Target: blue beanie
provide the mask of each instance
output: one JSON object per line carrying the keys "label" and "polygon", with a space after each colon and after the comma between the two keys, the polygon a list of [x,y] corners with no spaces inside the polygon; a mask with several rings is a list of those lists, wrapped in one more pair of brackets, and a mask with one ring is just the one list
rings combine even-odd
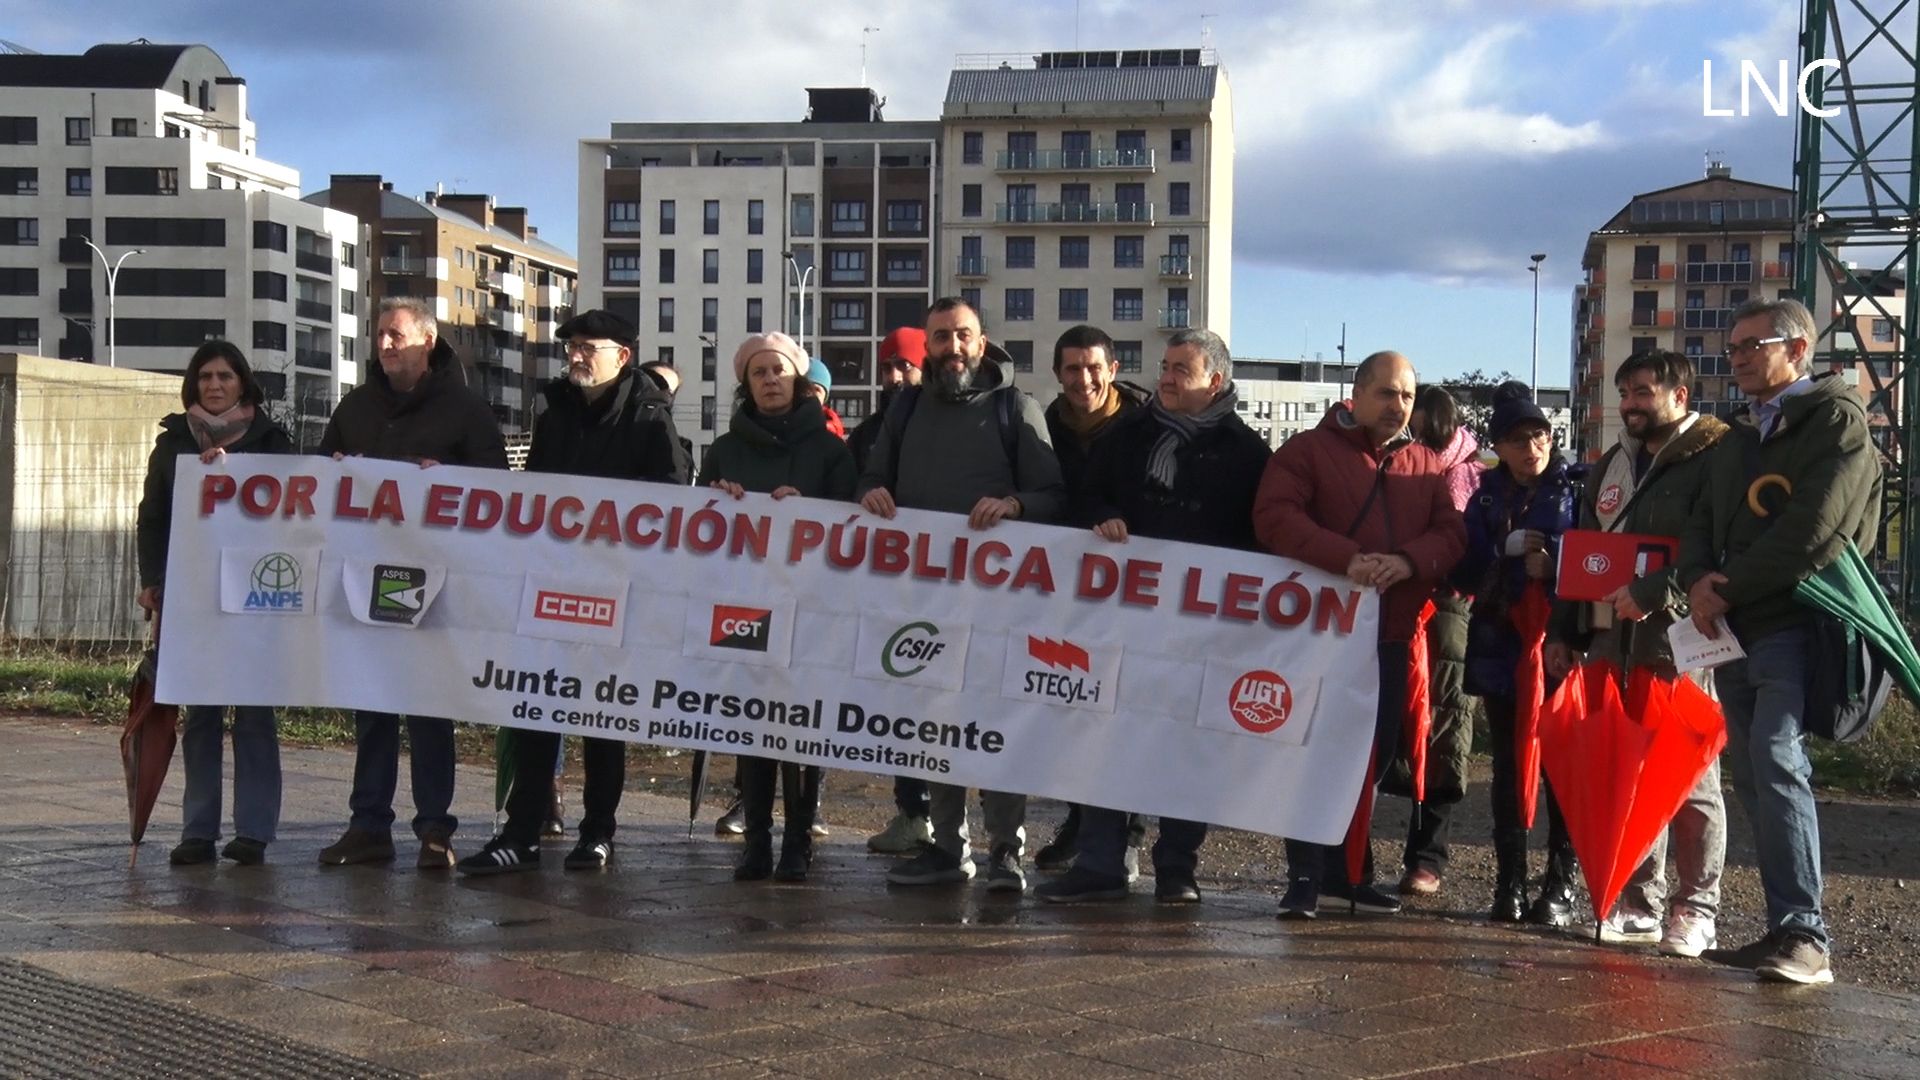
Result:
{"label": "blue beanie", "polygon": [[805,373],[807,379],[824,390],[831,391],[832,379],[829,369],[819,357],[812,357]]}

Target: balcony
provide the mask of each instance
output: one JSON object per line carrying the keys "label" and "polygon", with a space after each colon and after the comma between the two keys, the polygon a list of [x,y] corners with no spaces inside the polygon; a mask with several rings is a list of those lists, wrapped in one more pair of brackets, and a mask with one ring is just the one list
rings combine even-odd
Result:
{"label": "balcony", "polygon": [[94,311],[93,290],[89,287],[63,287],[58,290],[58,312],[63,315],[89,314]]}
{"label": "balcony", "polygon": [[1672,263],[1637,263],[1633,265],[1632,278],[1636,281],[1671,281],[1675,279],[1676,273],[1676,265]]}
{"label": "balcony", "polygon": [[637,220],[618,219],[607,221],[605,227],[605,235],[627,235],[640,233],[643,228],[642,222]]}
{"label": "balcony", "polygon": [[483,317],[488,324],[496,328],[515,334],[524,332],[524,315],[504,307],[483,308]]}
{"label": "balcony", "polygon": [[334,360],[327,351],[306,346],[297,346],[294,350],[294,360],[296,365],[324,369],[330,369]]}
{"label": "balcony", "polygon": [[92,252],[83,238],[69,236],[60,238],[58,242],[58,258],[60,263],[65,264],[88,263],[92,257]]}
{"label": "balcony", "polygon": [[296,251],[295,256],[295,263],[298,268],[331,275],[334,269],[334,260],[330,255],[309,251]]}
{"label": "balcony", "polygon": [[[1683,311],[1682,328],[1690,330],[1722,330],[1731,329],[1733,308],[1690,308]],[[1662,312],[1670,316],[1671,312]],[[1672,325],[1670,321],[1664,325]]]}
{"label": "balcony", "polygon": [[476,272],[476,277],[482,286],[493,291],[505,293],[518,297],[523,291],[523,280],[519,275],[504,271],[496,267],[482,272]]}
{"label": "balcony", "polygon": [[1156,153],[1153,149],[1130,149],[1100,148],[1087,150],[1058,150],[1002,151],[996,155],[995,170],[1002,172],[1048,172],[1071,171],[1151,172],[1155,171]]}
{"label": "balcony", "polygon": [[295,313],[298,317],[325,322],[331,322],[333,317],[332,308],[330,302],[321,300],[305,299],[296,299],[295,304]]}
{"label": "balcony", "polygon": [[1161,278],[1192,279],[1192,259],[1190,255],[1178,255],[1171,254],[1161,256],[1159,273]]}
{"label": "balcony", "polygon": [[90,338],[70,337],[63,337],[58,341],[57,352],[58,358],[84,360],[91,362],[93,357],[93,346]]}
{"label": "balcony", "polygon": [[1775,280],[1787,280],[1793,278],[1793,264],[1791,260],[1765,262],[1763,266],[1762,275],[1764,279]]}
{"label": "balcony", "polygon": [[422,257],[407,255],[385,256],[380,259],[380,269],[382,273],[392,275],[418,275],[426,273],[428,260]]}
{"label": "balcony", "polygon": [[499,344],[488,338],[483,337],[474,347],[472,351],[472,358],[477,362],[500,364],[504,363],[504,350]]}
{"label": "balcony", "polygon": [[1634,309],[1631,315],[1630,326],[1637,328],[1672,328],[1675,324],[1675,312],[1671,309]]}
{"label": "balcony", "polygon": [[972,279],[985,278],[988,274],[988,258],[983,255],[963,255],[957,257],[956,272],[956,277],[964,279]]}
{"label": "balcony", "polygon": [[1750,262],[1690,262],[1685,265],[1685,280],[1687,284],[1747,284],[1753,281],[1754,265]]}
{"label": "balcony", "polygon": [[891,237],[925,237],[927,233],[927,223],[925,217],[914,217],[912,218],[889,218],[886,222],[884,235]]}
{"label": "balcony", "polygon": [[1036,203],[996,203],[995,222],[1013,224],[1126,224],[1153,225],[1154,203],[1080,202]]}
{"label": "balcony", "polygon": [[1163,331],[1177,331],[1191,328],[1190,309],[1185,307],[1160,308],[1158,320],[1158,328]]}

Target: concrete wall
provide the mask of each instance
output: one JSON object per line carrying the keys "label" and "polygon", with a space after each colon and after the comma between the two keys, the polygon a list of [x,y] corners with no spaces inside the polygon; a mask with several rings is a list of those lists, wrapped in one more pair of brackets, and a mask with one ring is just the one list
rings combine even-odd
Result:
{"label": "concrete wall", "polygon": [[180,410],[180,377],[0,352],[0,565],[0,638],[62,641],[137,640],[147,633],[140,608],[133,602],[138,590],[135,535],[136,510],[160,417]]}

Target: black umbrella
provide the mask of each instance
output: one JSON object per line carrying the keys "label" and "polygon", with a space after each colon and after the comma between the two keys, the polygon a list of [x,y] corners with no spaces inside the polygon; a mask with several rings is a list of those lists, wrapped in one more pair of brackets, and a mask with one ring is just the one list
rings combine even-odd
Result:
{"label": "black umbrella", "polygon": [[709,755],[707,751],[697,749],[693,755],[690,782],[687,836],[692,837],[694,826],[699,816],[704,794]]}

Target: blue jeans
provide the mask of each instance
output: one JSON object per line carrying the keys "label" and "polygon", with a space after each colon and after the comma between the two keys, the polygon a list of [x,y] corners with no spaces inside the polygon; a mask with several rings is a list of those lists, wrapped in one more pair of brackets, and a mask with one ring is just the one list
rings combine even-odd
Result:
{"label": "blue jeans", "polygon": [[[1111,878],[1125,878],[1125,856],[1136,820],[1135,816],[1122,811],[1084,805],[1076,845],[1075,867]],[[1156,876],[1192,877],[1197,869],[1198,854],[1209,828],[1205,823],[1163,817],[1159,819],[1159,834],[1150,853]]]}
{"label": "blue jeans", "polygon": [[[275,839],[281,806],[282,781],[275,713],[271,707],[235,706],[233,728],[234,758],[234,835],[270,844]],[[227,706],[201,706],[185,707],[180,740],[184,779],[182,840],[217,841],[221,837],[223,752],[223,721]]]}
{"label": "blue jeans", "polygon": [[[392,805],[397,786],[400,717],[390,714],[355,711],[356,755],[350,803],[350,826],[375,833],[390,833],[395,816]],[[424,837],[429,829],[443,830],[450,836],[457,828],[457,820],[450,812],[454,788],[455,751],[452,720],[406,717],[410,749],[410,775],[416,813],[412,823],[416,835]]]}
{"label": "blue jeans", "polygon": [[1822,915],[1822,888],[1817,810],[1810,783],[1811,764],[1805,751],[1802,718],[1805,704],[1807,639],[1804,629],[1796,627],[1742,643],[1747,656],[1716,669],[1715,682],[1728,725],[1730,763],[1734,786],[1752,829],[1770,929],[1803,933],[1825,948],[1829,939]]}

